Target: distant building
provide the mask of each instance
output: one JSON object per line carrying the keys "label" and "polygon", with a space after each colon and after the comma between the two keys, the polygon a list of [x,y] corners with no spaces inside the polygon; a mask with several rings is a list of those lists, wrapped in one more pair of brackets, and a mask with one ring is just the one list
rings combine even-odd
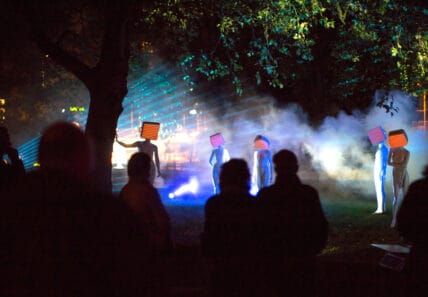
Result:
{"label": "distant building", "polygon": [[418,115],[418,120],[414,122],[414,126],[418,129],[424,130],[428,130],[427,110],[427,90],[425,90],[419,100],[417,109]]}

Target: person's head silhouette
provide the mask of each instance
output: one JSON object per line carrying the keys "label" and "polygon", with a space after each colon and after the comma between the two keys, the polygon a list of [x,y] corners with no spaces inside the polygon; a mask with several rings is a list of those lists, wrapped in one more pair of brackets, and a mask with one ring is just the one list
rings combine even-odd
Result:
{"label": "person's head silhouette", "polygon": [[83,132],[76,126],[68,122],[56,122],[48,127],[43,133],[40,140],[38,160],[42,169],[58,171],[74,177],[83,182],[89,182],[91,170],[91,157],[89,143]]}
{"label": "person's head silhouette", "polygon": [[250,186],[250,174],[246,160],[240,159],[232,159],[221,166],[220,177],[220,187],[221,191],[229,189],[235,189],[248,191]]}
{"label": "person's head silhouette", "polygon": [[277,175],[292,175],[297,173],[299,167],[297,158],[295,154],[291,151],[289,150],[283,149],[274,155],[273,160],[273,161]]}
{"label": "person's head silhouette", "polygon": [[134,154],[133,154],[128,162],[127,170],[129,178],[138,179],[149,180],[150,176],[151,163],[151,159],[146,153],[142,152],[138,152]]}

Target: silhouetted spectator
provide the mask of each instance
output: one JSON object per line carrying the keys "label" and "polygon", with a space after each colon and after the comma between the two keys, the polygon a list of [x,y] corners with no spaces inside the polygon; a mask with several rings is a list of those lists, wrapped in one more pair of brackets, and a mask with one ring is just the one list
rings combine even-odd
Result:
{"label": "silhouetted spectator", "polygon": [[64,297],[73,296],[143,296],[147,286],[144,281],[150,282],[144,257],[146,246],[145,237],[139,230],[125,204],[109,195],[102,195],[91,191],[88,186],[91,172],[90,149],[84,134],[80,129],[70,123],[58,122],[47,128],[40,139],[39,154],[40,169],[26,175],[21,184],[6,195],[0,211],[0,235],[3,240],[0,255],[0,278],[2,283],[0,287],[0,296],[60,296]]}
{"label": "silhouetted spectator", "polygon": [[397,215],[397,227],[399,234],[412,244],[411,251],[406,265],[409,278],[409,296],[424,296],[428,291],[428,215],[428,165],[423,172],[424,177],[412,183],[409,187],[407,191]]}
{"label": "silhouetted spectator", "polygon": [[150,182],[151,158],[145,153],[139,152],[132,155],[128,163],[127,169],[129,178],[128,182],[123,188],[120,193],[120,198],[124,200],[135,215],[136,218],[147,237],[150,245],[156,250],[160,251],[164,251],[171,248],[171,239],[170,234],[171,230],[170,219],[168,214],[162,202],[159,193]]}
{"label": "silhouetted spectator", "polygon": [[222,165],[220,173],[220,193],[209,198],[205,206],[205,217],[204,230],[201,238],[204,255],[212,261],[210,292],[211,296],[256,296],[257,281],[256,264],[256,248],[257,236],[255,231],[257,226],[255,211],[255,198],[249,194],[250,182],[250,173],[246,161],[239,159],[232,159]]}
{"label": "silhouetted spectator", "polygon": [[266,280],[275,291],[274,296],[314,296],[315,266],[315,257],[325,246],[328,234],[328,225],[322,209],[317,191],[311,186],[302,184],[297,174],[298,170],[298,162],[294,153],[288,150],[282,150],[274,155],[273,161],[277,177],[274,184],[261,190],[257,196],[261,213],[261,219],[264,229],[260,239],[262,244],[263,254],[266,260],[265,273]]}
{"label": "silhouetted spectator", "polygon": [[3,190],[9,186],[24,175],[25,172],[23,163],[21,159],[19,158],[18,151],[12,146],[7,128],[0,126],[0,191]]}

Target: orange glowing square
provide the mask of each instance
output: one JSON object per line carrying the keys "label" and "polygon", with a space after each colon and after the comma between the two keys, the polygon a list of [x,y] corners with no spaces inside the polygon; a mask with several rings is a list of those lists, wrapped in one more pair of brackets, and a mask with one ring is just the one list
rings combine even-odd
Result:
{"label": "orange glowing square", "polygon": [[390,131],[388,135],[388,141],[391,148],[402,147],[407,145],[408,143],[408,138],[406,133],[403,129],[399,129],[399,130]]}
{"label": "orange glowing square", "polygon": [[145,139],[156,140],[157,140],[160,127],[160,123],[154,122],[143,122],[141,132],[141,137]]}
{"label": "orange glowing square", "polygon": [[383,128],[379,126],[380,127],[377,127],[368,131],[368,136],[372,144],[372,145],[376,145],[381,142],[385,140],[386,140],[386,134]]}
{"label": "orange glowing square", "polygon": [[225,141],[221,133],[217,133],[210,136],[210,142],[211,144],[214,148],[222,145],[226,142]]}
{"label": "orange glowing square", "polygon": [[254,141],[254,148],[257,149],[269,149],[269,143],[265,141],[262,139],[258,139]]}

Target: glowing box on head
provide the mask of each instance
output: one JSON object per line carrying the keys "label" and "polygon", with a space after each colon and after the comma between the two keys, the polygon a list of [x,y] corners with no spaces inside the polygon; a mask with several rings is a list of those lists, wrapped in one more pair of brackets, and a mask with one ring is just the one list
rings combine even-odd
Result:
{"label": "glowing box on head", "polygon": [[386,135],[385,131],[381,126],[377,127],[368,131],[368,136],[372,144],[372,145],[376,145],[385,140],[386,140]]}
{"label": "glowing box on head", "polygon": [[160,127],[160,123],[154,122],[143,122],[142,125],[141,133],[141,137],[145,139],[156,140],[157,140]]}
{"label": "glowing box on head", "polygon": [[400,130],[394,130],[389,132],[388,135],[388,141],[391,148],[402,147],[407,145],[408,143],[408,138],[406,132],[402,129],[398,129]]}
{"label": "glowing box on head", "polygon": [[225,141],[221,133],[217,133],[210,136],[210,142],[211,144],[214,148],[219,146],[224,145]]}
{"label": "glowing box on head", "polygon": [[257,149],[269,149],[269,145],[268,141],[262,139],[258,139],[254,141],[254,148]]}

